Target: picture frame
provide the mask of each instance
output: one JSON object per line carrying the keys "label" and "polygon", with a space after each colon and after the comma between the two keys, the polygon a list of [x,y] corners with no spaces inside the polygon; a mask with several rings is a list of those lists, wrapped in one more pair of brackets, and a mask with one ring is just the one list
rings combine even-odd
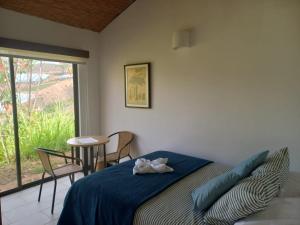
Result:
{"label": "picture frame", "polygon": [[136,64],[132,64],[124,65],[125,87],[125,107],[132,108],[151,108],[151,101],[150,78],[150,63],[140,63]]}

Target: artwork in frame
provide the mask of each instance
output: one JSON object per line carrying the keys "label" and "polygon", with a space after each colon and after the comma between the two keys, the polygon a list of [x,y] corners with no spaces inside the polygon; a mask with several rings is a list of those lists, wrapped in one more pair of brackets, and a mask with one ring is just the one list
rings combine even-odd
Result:
{"label": "artwork in frame", "polygon": [[142,63],[138,64],[134,64],[126,65],[124,66],[125,74],[125,106],[127,107],[142,108],[149,108],[151,107],[150,96],[150,63]]}

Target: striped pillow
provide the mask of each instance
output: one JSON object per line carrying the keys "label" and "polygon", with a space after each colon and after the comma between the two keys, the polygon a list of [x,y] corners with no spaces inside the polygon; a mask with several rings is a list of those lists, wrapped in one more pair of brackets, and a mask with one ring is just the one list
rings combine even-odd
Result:
{"label": "striped pillow", "polygon": [[286,182],[288,178],[289,168],[289,158],[288,147],[285,147],[274,153],[265,161],[265,163],[260,166],[252,172],[252,175],[257,176],[264,176],[271,173],[278,173],[279,175],[279,186],[278,193],[279,195],[279,191],[283,186]]}
{"label": "striped pillow", "polygon": [[234,222],[249,215],[259,211],[265,209],[277,193],[279,183],[278,181],[279,177],[278,173],[272,173],[265,176],[253,176],[243,179],[239,184],[235,186],[229,191],[225,194],[208,210],[204,217],[204,223],[212,225],[229,225],[234,224]]}

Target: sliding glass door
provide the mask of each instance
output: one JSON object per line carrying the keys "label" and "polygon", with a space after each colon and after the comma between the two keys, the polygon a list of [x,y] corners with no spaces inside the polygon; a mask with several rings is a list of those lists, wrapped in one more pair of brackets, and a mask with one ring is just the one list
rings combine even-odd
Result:
{"label": "sliding glass door", "polygon": [[[0,176],[0,192],[6,191],[16,187],[20,188],[24,186],[40,179],[43,169],[35,151],[37,147],[51,148],[52,149],[67,150],[66,142],[68,138],[73,137],[78,129],[78,122],[75,118],[77,104],[77,65],[69,63],[47,61],[22,58],[13,58],[10,66],[8,58],[1,57],[8,66],[5,66],[6,71],[9,71],[9,66],[13,67],[13,74],[10,74],[9,80],[13,79],[7,91],[6,97],[1,98],[0,112],[1,128],[5,118],[7,137],[9,133],[9,141],[4,142],[2,149],[0,146],[0,163],[1,167]],[[10,175],[11,179],[6,182],[2,181],[1,173]],[[64,163],[62,160],[52,159],[53,165],[59,165]],[[10,152],[8,161],[6,158],[6,151]],[[0,77],[0,86],[2,84]],[[9,184],[14,182],[15,185]]]}
{"label": "sliding glass door", "polygon": [[17,178],[16,163],[15,165],[16,159],[15,145],[14,126],[13,109],[12,98],[11,77],[10,73],[9,58],[7,57],[0,57],[0,192],[7,191],[5,190],[13,189],[18,187]]}

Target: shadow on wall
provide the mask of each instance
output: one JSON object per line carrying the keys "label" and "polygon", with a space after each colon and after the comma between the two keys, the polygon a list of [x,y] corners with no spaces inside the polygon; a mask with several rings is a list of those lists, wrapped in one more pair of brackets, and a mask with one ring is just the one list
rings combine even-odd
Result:
{"label": "shadow on wall", "polygon": [[139,145],[137,141],[139,138],[139,137],[135,132],[134,134],[135,136],[131,144],[131,154],[133,158],[136,158],[142,155],[142,151],[141,150],[142,147],[141,142]]}

